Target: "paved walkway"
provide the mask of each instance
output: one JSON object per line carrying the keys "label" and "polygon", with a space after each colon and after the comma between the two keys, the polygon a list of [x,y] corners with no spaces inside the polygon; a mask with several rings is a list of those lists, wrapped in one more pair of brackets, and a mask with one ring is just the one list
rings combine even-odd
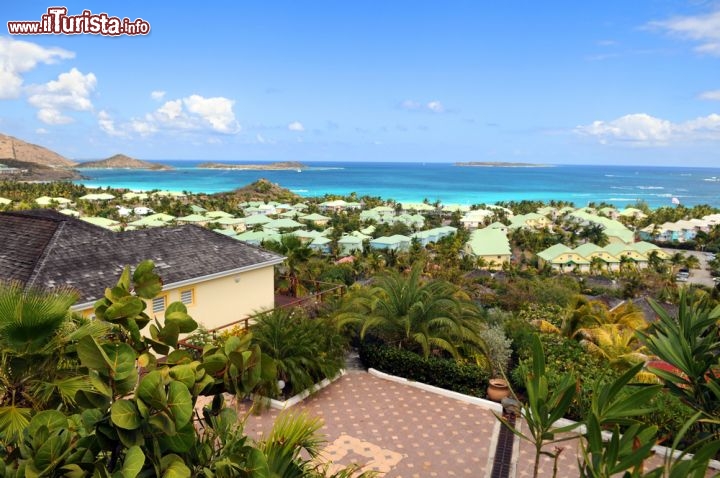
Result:
{"label": "paved walkway", "polygon": [[[364,469],[379,471],[384,477],[490,477],[500,425],[492,412],[485,408],[373,376],[363,371],[354,370],[294,407],[290,411],[306,410],[310,415],[322,418],[328,443],[323,452],[324,461],[331,462],[339,466],[354,463],[364,465]],[[513,466],[508,467],[509,477],[532,477],[534,453],[532,445],[522,440],[514,439]],[[564,449],[560,456],[557,477],[577,477],[578,442],[573,440],[560,444]],[[260,415],[250,415],[246,423],[245,433],[255,438],[260,438],[268,433],[280,411],[270,410]],[[552,476],[553,461],[547,457],[542,457],[540,476]],[[651,469],[662,464],[661,457],[654,457],[645,469]],[[239,413],[244,415],[250,403],[241,403]],[[544,448],[552,452],[553,444]]]}
{"label": "paved walkway", "polygon": [[[486,409],[378,378],[367,373],[351,372],[292,409],[304,409],[314,416],[320,416],[325,422],[324,430],[329,444],[324,453],[327,459],[339,464],[360,463],[371,469],[383,472],[386,477],[407,477],[484,476],[497,423],[493,414]],[[244,430],[251,436],[260,437],[269,430],[278,412],[273,410],[258,416],[250,416]]]}

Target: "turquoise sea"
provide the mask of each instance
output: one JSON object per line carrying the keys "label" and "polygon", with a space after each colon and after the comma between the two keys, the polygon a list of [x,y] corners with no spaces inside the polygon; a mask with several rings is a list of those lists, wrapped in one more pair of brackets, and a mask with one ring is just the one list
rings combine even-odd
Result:
{"label": "turquoise sea", "polygon": [[720,168],[693,168],[673,167],[564,165],[536,168],[504,167],[460,167],[445,163],[400,163],[308,162],[308,168],[301,171],[216,170],[195,168],[201,161],[171,161],[160,161],[174,167],[172,171],[125,170],[80,170],[88,179],[76,181],[89,186],[107,186],[143,190],[159,189],[209,193],[234,190],[263,177],[302,196],[321,196],[327,194],[350,194],[377,196],[403,201],[439,200],[445,203],[473,204],[525,199],[546,201],[553,200],[573,201],[577,206],[603,201],[621,207],[641,199],[651,207],[670,206],[674,197],[684,205],[709,204],[720,208]]}

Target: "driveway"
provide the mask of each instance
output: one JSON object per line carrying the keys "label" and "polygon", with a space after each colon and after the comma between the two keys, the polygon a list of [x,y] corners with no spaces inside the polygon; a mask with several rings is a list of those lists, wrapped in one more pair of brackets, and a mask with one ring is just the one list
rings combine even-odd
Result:
{"label": "driveway", "polygon": [[689,284],[697,284],[713,288],[715,284],[710,273],[706,253],[698,251],[690,251],[667,248],[662,249],[671,255],[680,252],[688,256],[691,255],[697,257],[700,262],[700,269],[690,269],[690,276],[687,282]]}

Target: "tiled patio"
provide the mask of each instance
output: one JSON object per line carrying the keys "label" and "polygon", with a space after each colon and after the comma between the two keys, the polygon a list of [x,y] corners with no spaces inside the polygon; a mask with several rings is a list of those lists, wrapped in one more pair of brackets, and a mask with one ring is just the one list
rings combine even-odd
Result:
{"label": "tiled patio", "polygon": [[[304,410],[322,419],[328,444],[323,453],[324,460],[340,466],[355,463],[363,465],[365,470],[376,470],[386,477],[438,477],[455,476],[490,477],[500,425],[492,411],[486,408],[376,377],[364,371],[352,371],[291,409],[295,411]],[[534,454],[532,445],[522,440],[514,439],[513,466],[509,466],[509,477],[531,477]],[[558,477],[577,477],[577,440],[571,440],[558,445],[564,448],[558,463]],[[280,411],[270,410],[258,415],[249,415],[244,431],[249,435],[258,439],[267,433]],[[543,456],[539,476],[552,476],[552,459]],[[646,465],[646,471],[663,463],[659,456]],[[250,403],[242,403],[238,412],[244,415]],[[544,448],[551,452],[553,444]]]}
{"label": "tiled patio", "polygon": [[[327,436],[329,444],[324,453],[326,458],[338,464],[360,463],[371,469],[383,472],[385,477],[484,476],[497,423],[493,414],[486,409],[378,378],[364,372],[351,372],[294,408],[307,410],[311,415],[321,417],[325,423],[323,430]],[[248,419],[245,430],[249,435],[257,437],[268,431],[278,413],[274,410]]]}

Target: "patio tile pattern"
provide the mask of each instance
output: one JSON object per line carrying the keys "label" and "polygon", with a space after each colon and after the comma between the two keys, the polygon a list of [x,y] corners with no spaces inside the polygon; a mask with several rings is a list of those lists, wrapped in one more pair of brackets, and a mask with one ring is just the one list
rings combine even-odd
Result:
{"label": "patio tile pattern", "polygon": [[[489,410],[435,394],[377,378],[364,372],[351,372],[292,409],[306,409],[311,415],[321,417],[324,422],[323,432],[327,435],[328,445],[323,453],[326,458],[340,465],[359,463],[370,469],[383,472],[385,477],[408,477],[485,476],[496,420]],[[270,429],[279,412],[272,410],[261,415],[249,417],[245,430],[251,436],[260,437]]]}

